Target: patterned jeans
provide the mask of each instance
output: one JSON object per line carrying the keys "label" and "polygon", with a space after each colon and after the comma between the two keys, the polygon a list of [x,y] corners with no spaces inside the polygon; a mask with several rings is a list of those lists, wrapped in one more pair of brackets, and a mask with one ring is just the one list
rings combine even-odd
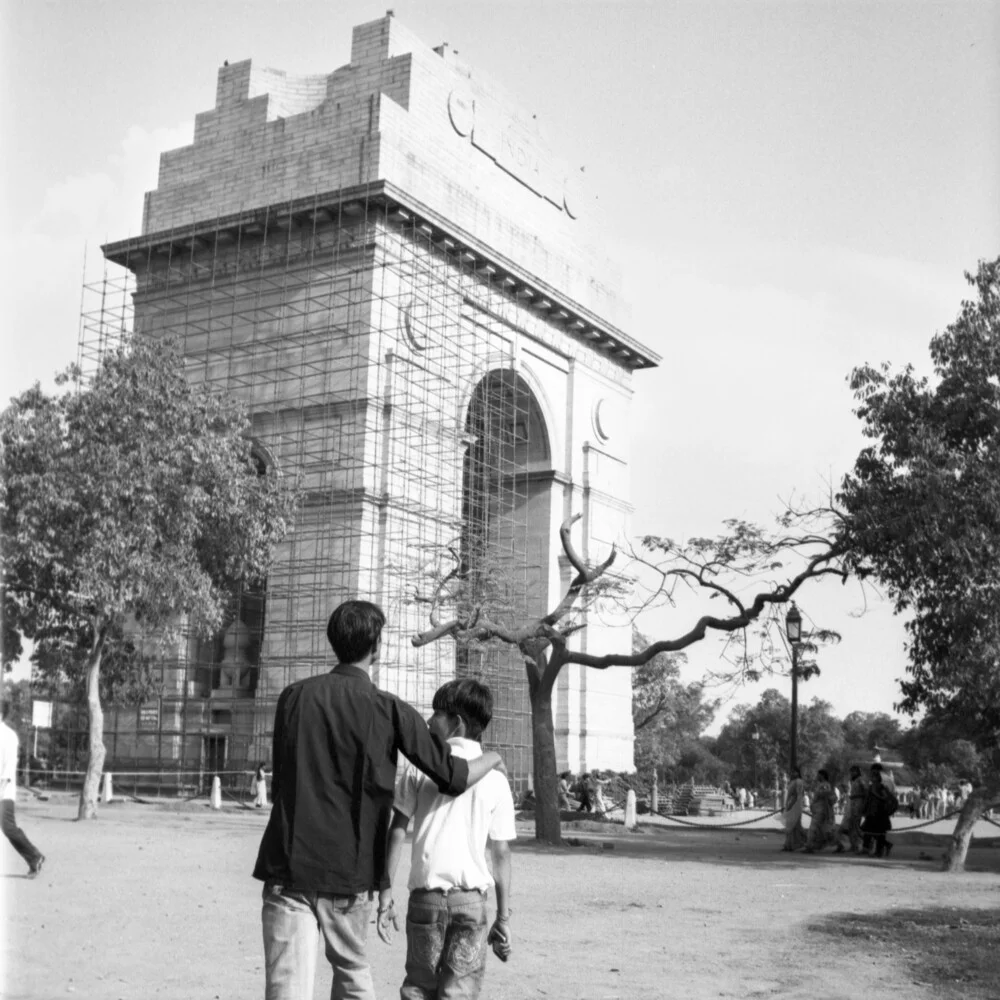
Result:
{"label": "patterned jeans", "polygon": [[487,952],[486,939],[488,931],[485,891],[476,890],[454,890],[447,893],[433,890],[417,890],[410,893],[406,923],[407,941],[406,975],[400,991],[401,1000],[478,1000],[484,977]]}
{"label": "patterned jeans", "polygon": [[262,918],[266,972],[265,1000],[313,1000],[319,933],[323,936],[326,956],[334,970],[331,1000],[375,1000],[374,988],[365,950],[371,903],[368,895],[344,896],[313,892],[302,892],[269,882],[264,885]]}

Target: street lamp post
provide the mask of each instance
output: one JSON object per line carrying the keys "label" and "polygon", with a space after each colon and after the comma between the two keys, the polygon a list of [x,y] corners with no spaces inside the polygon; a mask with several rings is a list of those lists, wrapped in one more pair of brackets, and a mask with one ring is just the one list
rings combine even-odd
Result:
{"label": "street lamp post", "polygon": [[758,748],[760,737],[759,729],[755,726],[754,730],[751,735],[753,754],[753,788],[756,795],[757,788],[757,762]]}
{"label": "street lamp post", "polygon": [[797,725],[798,703],[798,649],[801,639],[802,616],[793,601],[786,617],[786,634],[791,647],[792,656],[791,679],[792,683],[791,704],[790,761],[790,769],[794,770],[797,766]]}

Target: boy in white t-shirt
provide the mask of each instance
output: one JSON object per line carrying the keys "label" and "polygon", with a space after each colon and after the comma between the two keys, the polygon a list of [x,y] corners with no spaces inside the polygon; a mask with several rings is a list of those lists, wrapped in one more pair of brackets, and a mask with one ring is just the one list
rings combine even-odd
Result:
{"label": "boy in white t-shirt", "polygon": [[[488,944],[504,962],[510,955],[510,841],[516,838],[512,795],[505,777],[496,770],[457,798],[441,795],[433,782],[407,762],[397,783],[389,839],[387,866],[390,881],[395,874],[410,818],[414,819],[409,901],[406,922],[407,943],[406,974],[399,995],[405,1000],[477,1000],[484,978]],[[444,684],[435,694],[430,729],[452,744],[452,755],[473,759],[481,755],[480,737],[492,718],[492,696],[488,686],[467,677]],[[379,894],[378,933],[387,942],[391,940],[390,924],[398,929],[390,888]],[[490,885],[496,890],[496,919],[488,929],[487,894]],[[487,838],[490,842],[493,874],[486,865]]]}

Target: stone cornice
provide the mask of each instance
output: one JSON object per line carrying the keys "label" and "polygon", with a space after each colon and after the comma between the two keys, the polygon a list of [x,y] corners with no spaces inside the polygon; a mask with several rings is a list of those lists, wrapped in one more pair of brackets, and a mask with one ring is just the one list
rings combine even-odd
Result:
{"label": "stone cornice", "polygon": [[189,255],[196,251],[232,246],[247,236],[263,237],[272,232],[325,226],[336,222],[353,223],[375,211],[388,225],[402,227],[453,259],[461,267],[479,275],[552,323],[561,327],[565,334],[627,369],[656,367],[662,357],[510,261],[388,182],[361,185],[195,223],[103,245],[105,258],[137,273],[153,255]]}

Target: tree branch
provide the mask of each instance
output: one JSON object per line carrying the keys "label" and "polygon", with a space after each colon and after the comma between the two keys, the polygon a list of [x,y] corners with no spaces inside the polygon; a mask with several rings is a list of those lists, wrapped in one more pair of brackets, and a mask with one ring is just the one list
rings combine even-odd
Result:
{"label": "tree branch", "polygon": [[583,516],[577,513],[564,521],[560,528],[560,539],[566,556],[571,565],[577,570],[577,574],[557,607],[542,619],[543,624],[554,625],[570,611],[583,588],[600,578],[613,563],[616,556],[616,550],[613,545],[610,555],[603,563],[589,570],[576,552],[571,539],[572,525]]}
{"label": "tree branch", "polygon": [[827,551],[812,558],[804,570],[791,579],[788,583],[757,595],[751,605],[739,614],[728,618],[703,615],[688,632],[676,639],[655,642],[638,653],[628,654],[608,654],[596,656],[577,651],[566,651],[566,662],[602,669],[614,666],[638,666],[646,663],[660,653],[679,651],[703,639],[708,629],[726,632],[732,632],[745,628],[759,617],[767,605],[786,603],[807,580],[827,575],[835,575],[846,580],[847,574],[845,570],[826,564],[840,557],[843,553],[840,546],[831,546]]}

